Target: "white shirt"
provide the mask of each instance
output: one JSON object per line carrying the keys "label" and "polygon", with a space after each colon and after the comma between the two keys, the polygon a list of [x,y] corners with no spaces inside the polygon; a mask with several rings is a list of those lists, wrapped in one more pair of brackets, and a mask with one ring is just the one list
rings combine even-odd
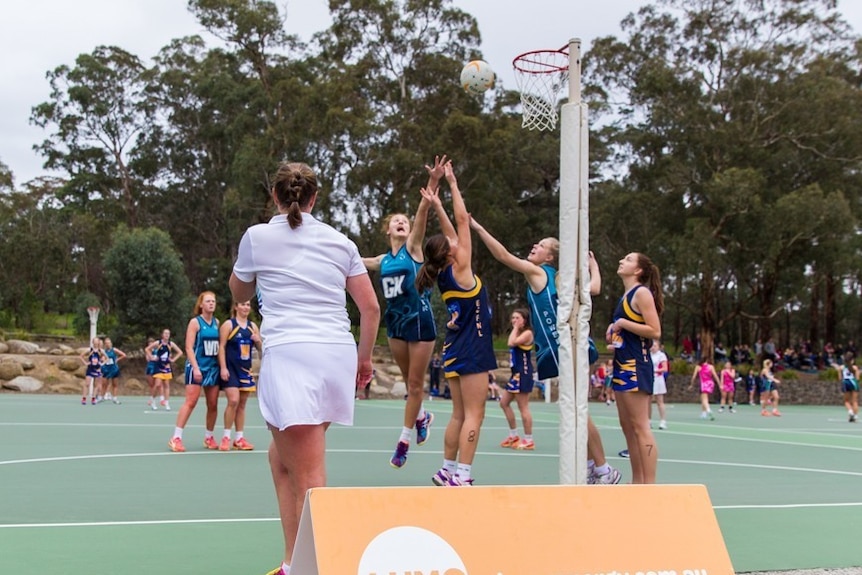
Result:
{"label": "white shirt", "polygon": [[659,350],[655,353],[651,352],[650,354],[654,370],[654,379],[659,379],[664,380],[667,372],[662,372],[661,374],[658,372],[658,368],[661,362],[665,362],[666,369],[669,369],[669,365],[667,365],[668,359],[666,355],[663,351]]}
{"label": "white shirt", "polygon": [[346,308],[346,278],[367,273],[354,242],[328,225],[318,221],[308,213],[303,213],[302,225],[292,230],[285,215],[277,215],[266,224],[258,224],[248,229],[241,239],[238,256],[233,271],[237,278],[246,283],[256,282],[261,298],[265,305],[261,330],[264,348],[289,343],[305,342],[350,344],[355,345]]}

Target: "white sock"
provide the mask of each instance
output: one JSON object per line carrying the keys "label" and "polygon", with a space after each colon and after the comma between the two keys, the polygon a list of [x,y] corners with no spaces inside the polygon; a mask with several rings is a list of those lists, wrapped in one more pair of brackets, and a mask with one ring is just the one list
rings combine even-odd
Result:
{"label": "white sock", "polygon": [[469,480],[471,477],[471,465],[459,463],[457,465],[456,474],[460,479],[465,480]]}
{"label": "white sock", "polygon": [[175,427],[174,436],[174,438],[177,438],[182,439],[183,433],[183,428],[179,427]]}
{"label": "white sock", "polygon": [[281,568],[284,575],[289,575],[290,570],[290,566],[287,564],[283,562]]}
{"label": "white sock", "polygon": [[205,430],[205,439],[208,438],[213,438],[214,436],[214,434],[212,430]]}
{"label": "white sock", "polygon": [[230,439],[231,435],[231,429],[224,429],[223,433],[223,437],[229,439]]}
{"label": "white sock", "polygon": [[587,461],[588,467],[588,475],[593,473],[595,469],[595,461],[591,459]]}
{"label": "white sock", "polygon": [[164,395],[160,395],[162,396],[159,396],[159,400],[162,401],[166,400]]}
{"label": "white sock", "polygon": [[453,475],[456,473],[457,465],[456,460],[448,460],[444,459],[443,464],[443,469]]}
{"label": "white sock", "polygon": [[518,437],[518,432],[517,428],[515,428],[509,430],[509,437],[512,438]]}
{"label": "white sock", "polygon": [[402,427],[402,430],[399,441],[409,444],[412,432],[412,428],[404,427]]}
{"label": "white sock", "polygon": [[235,435],[235,441],[238,441],[244,437],[244,435],[243,431],[237,431]]}
{"label": "white sock", "polygon": [[604,465],[595,467],[595,471],[597,475],[605,475],[610,472],[610,467],[607,461]]}
{"label": "white sock", "polygon": [[420,406],[420,409],[418,413],[417,420],[418,421],[424,420],[426,416],[426,412],[424,408]]}
{"label": "white sock", "polygon": [[533,436],[531,435],[525,435],[524,437],[524,441],[526,442],[530,442],[533,441]]}

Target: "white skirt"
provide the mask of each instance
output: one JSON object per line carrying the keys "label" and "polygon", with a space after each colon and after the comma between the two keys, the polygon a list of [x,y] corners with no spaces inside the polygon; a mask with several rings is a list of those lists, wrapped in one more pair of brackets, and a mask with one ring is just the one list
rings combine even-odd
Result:
{"label": "white skirt", "polygon": [[257,393],[261,412],[265,421],[271,426],[280,430],[296,425],[315,425],[328,422],[349,425],[353,424],[357,362],[357,353],[355,345],[312,343],[288,343],[265,349],[261,363]]}
{"label": "white skirt", "polygon": [[667,394],[666,381],[664,376],[655,376],[653,384],[653,395],[662,395]]}

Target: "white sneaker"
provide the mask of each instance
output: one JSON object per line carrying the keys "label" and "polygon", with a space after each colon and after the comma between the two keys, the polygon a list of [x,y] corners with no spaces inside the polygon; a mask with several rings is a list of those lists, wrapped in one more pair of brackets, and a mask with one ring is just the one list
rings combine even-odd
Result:
{"label": "white sneaker", "polygon": [[621,473],[615,468],[611,467],[609,472],[603,475],[598,475],[598,474],[594,476],[594,484],[599,485],[607,485],[618,484],[621,479]]}
{"label": "white sneaker", "polygon": [[120,405],[121,403],[119,399],[115,397],[113,399],[112,397],[112,402],[117,405]]}
{"label": "white sneaker", "polygon": [[158,410],[158,402],[152,399],[151,399],[149,400],[148,401],[148,406],[154,411]]}
{"label": "white sneaker", "polygon": [[661,420],[659,425],[659,429],[662,430],[666,430],[667,428],[667,424],[665,420]]}
{"label": "white sneaker", "polygon": [[161,405],[163,406],[166,411],[171,411],[171,408],[169,403],[168,400],[163,400],[165,401],[161,401]]}

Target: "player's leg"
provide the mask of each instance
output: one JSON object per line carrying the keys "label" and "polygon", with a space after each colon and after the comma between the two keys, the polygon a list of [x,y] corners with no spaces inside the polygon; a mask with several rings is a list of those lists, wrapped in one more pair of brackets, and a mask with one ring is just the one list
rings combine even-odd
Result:
{"label": "player's leg", "polygon": [[503,390],[500,406],[507,423],[509,432],[507,438],[500,443],[500,447],[508,448],[513,447],[519,443],[520,439],[517,428],[514,411],[511,407],[511,402],[518,394],[512,393],[509,389]]}
{"label": "player's leg", "polygon": [[235,438],[233,444],[233,449],[242,450],[253,450],[254,446],[244,436],[244,428],[246,416],[246,407],[251,391],[247,390],[241,388],[239,392],[239,401],[237,406],[234,425],[236,432]]}
{"label": "player's leg", "polygon": [[531,412],[529,406],[529,393],[522,392],[517,394],[515,398],[518,406],[521,419],[524,430],[524,437],[518,445],[516,449],[527,450],[533,450],[535,446],[533,438],[533,421]]}
{"label": "player's leg", "polygon": [[205,436],[204,440],[205,446],[209,449],[218,449],[219,445],[215,442],[214,435],[214,429],[219,415],[218,408],[218,401],[220,389],[217,383],[217,378],[207,378],[208,385],[202,386],[205,397],[206,406],[205,425]]}
{"label": "player's leg", "polygon": [[417,434],[417,445],[422,445],[427,441],[430,434],[430,426],[433,422],[433,415],[423,408],[425,375],[433,353],[435,341],[415,341],[408,343],[408,364],[407,385],[408,397],[404,420],[406,425],[414,411],[413,421]]}
{"label": "player's leg", "polygon": [[240,399],[240,392],[238,387],[232,386],[225,386],[224,390],[227,401],[223,417],[223,435],[219,445],[219,450],[224,451],[230,450],[231,446],[231,433],[236,420],[236,416]]}
{"label": "player's leg", "polygon": [[484,389],[483,382],[487,382],[487,371],[460,376],[460,390],[463,403],[464,417],[458,440],[458,465],[456,473],[459,482],[464,483],[471,482],[472,476],[472,466],[480,436],[481,426],[484,420],[486,401],[486,394]]}
{"label": "player's leg", "polygon": [[329,424],[291,426],[282,431],[272,428],[273,441],[269,450],[269,460],[277,497],[285,547],[284,564],[291,564],[299,522],[307,490],[326,485],[325,459],[325,431]]}
{"label": "player's leg", "polygon": [[658,453],[656,442],[649,426],[648,413],[648,404],[651,396],[639,390],[617,394],[617,401],[621,426],[626,437],[632,471],[632,483],[655,483]]}
{"label": "player's leg", "polygon": [[452,411],[444,433],[444,443],[443,464],[440,470],[432,477],[432,481],[435,485],[442,486],[448,485],[452,477],[456,474],[460,433],[464,423],[465,414],[460,377],[446,378],[446,383],[451,395]]}

